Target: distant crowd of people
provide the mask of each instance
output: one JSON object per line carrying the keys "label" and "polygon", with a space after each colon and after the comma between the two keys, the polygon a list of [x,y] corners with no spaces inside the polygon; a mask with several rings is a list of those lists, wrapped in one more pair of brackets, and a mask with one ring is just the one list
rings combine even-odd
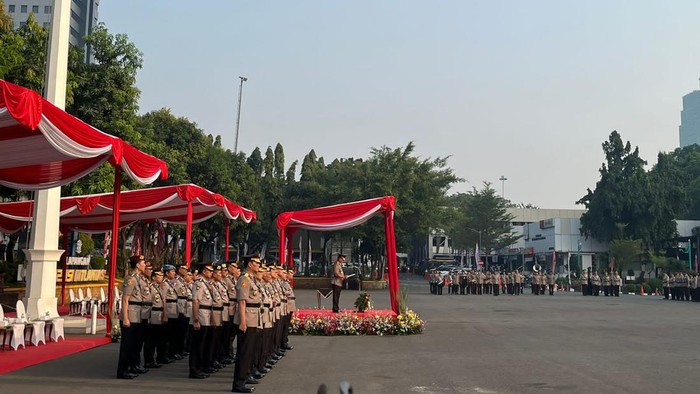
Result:
{"label": "distant crowd of people", "polygon": [[691,301],[696,302],[700,301],[700,277],[697,273],[673,272],[669,274],[665,273],[662,274],[661,278],[663,285],[664,298],[679,301]]}
{"label": "distant crowd of people", "polygon": [[[500,294],[519,295],[523,294],[526,281],[526,275],[518,270],[507,272],[482,270],[478,271],[454,270],[445,274],[437,270],[430,270],[427,274],[431,294],[442,295],[445,288],[448,294],[475,295],[492,294],[496,297]],[[554,295],[556,286],[556,275],[550,272],[546,273],[535,271],[530,277],[531,294],[536,295],[544,295],[548,291],[550,295]]]}
{"label": "distant crowd of people", "polygon": [[583,271],[581,278],[581,289],[584,296],[589,295],[598,296],[602,293],[606,296],[614,296],[619,297],[620,293],[620,289],[623,283],[621,277],[617,271],[615,271],[611,274],[606,272],[601,277],[596,271]]}

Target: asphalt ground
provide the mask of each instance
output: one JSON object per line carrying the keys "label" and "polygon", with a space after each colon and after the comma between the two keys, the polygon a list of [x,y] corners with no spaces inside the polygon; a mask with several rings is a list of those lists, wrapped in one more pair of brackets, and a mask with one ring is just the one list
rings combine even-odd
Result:
{"label": "asphalt ground", "polygon": [[[355,393],[592,393],[695,393],[700,391],[700,341],[697,333],[700,326],[700,303],[664,301],[658,296],[584,297],[578,294],[558,293],[554,296],[532,296],[527,288],[523,296],[492,296],[430,295],[425,280],[412,276],[402,276],[401,284],[409,289],[408,303],[427,323],[423,335],[379,337],[289,337],[294,348],[256,388],[256,393],[315,393],[322,382],[334,389],[342,381],[351,382]],[[115,379],[118,345],[112,344],[0,376],[0,393],[80,393],[225,392],[230,390],[233,368],[229,367],[205,380],[187,379],[187,360],[182,360],[128,381]],[[315,291],[298,290],[297,301],[303,307],[316,307]],[[388,291],[372,291],[371,296],[377,309],[389,308]],[[340,307],[351,308],[358,291],[343,291]],[[0,357],[11,357],[12,352],[4,352]],[[329,298],[323,304],[330,307]]]}

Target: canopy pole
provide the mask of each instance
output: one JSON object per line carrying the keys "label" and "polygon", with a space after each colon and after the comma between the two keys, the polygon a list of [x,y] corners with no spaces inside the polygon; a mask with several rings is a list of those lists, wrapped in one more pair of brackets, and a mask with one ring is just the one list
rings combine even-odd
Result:
{"label": "canopy pole", "polygon": [[62,231],[63,237],[63,248],[64,252],[61,258],[62,275],[61,288],[61,305],[65,307],[65,298],[66,278],[67,266],[68,248],[69,246],[67,233],[67,229],[63,227]]}
{"label": "canopy pole", "polygon": [[285,229],[284,227],[279,230],[279,264],[284,265],[286,261],[285,255],[286,251],[286,242]]}
{"label": "canopy pole", "polygon": [[115,172],[114,179],[113,206],[113,220],[111,240],[110,251],[110,259],[108,285],[108,312],[106,318],[106,336],[111,337],[112,324],[112,319],[115,302],[115,295],[114,291],[116,272],[119,235],[121,193],[122,178],[120,165],[117,165],[113,167]]}
{"label": "canopy pole", "polygon": [[230,219],[227,218],[225,232],[225,243],[226,241],[225,249],[225,260],[228,261],[229,259],[229,253],[230,233]]}
{"label": "canopy pole", "polygon": [[288,268],[295,269],[293,257],[293,236],[294,232],[290,232],[287,236],[287,264]]}
{"label": "canopy pole", "polygon": [[398,285],[398,271],[396,255],[395,235],[394,230],[393,211],[385,212],[385,229],[386,239],[387,261],[389,276],[389,285],[391,305],[393,311],[398,315],[400,311],[397,298],[399,286]]}
{"label": "canopy pole", "polygon": [[[294,231],[290,231],[288,235],[287,246],[287,263],[288,269],[292,269],[295,274],[296,272],[296,267],[294,266],[293,251],[293,239]],[[292,274],[292,278],[290,280],[290,284],[293,288],[294,284],[294,277]]]}
{"label": "canopy pole", "polygon": [[185,254],[186,264],[189,269],[191,262],[191,248],[192,236],[193,208],[192,201],[188,201],[187,212],[186,235]]}

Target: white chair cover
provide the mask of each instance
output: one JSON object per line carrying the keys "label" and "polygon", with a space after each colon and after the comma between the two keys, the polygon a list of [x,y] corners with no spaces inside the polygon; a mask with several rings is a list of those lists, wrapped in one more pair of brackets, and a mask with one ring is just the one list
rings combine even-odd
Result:
{"label": "white chair cover", "polygon": [[[50,306],[46,303],[39,302],[37,306],[40,318],[45,325],[45,327],[41,330],[43,337],[41,338],[45,344],[46,330],[48,329],[50,333],[50,340],[58,341],[58,338],[63,338],[65,341],[64,326],[64,319],[60,317],[56,317],[54,318],[50,317]],[[41,341],[38,337],[37,342]],[[38,329],[35,326],[34,330]]]}
{"label": "white chair cover", "polygon": [[78,300],[80,303],[80,314],[84,316],[87,312],[87,300],[84,295],[83,290],[84,289],[80,288],[78,290]]}
{"label": "white chair cover", "polygon": [[25,327],[31,325],[32,330],[23,330],[23,332],[20,336],[26,341],[30,341],[35,347],[41,342],[45,343],[45,336],[44,332],[45,326],[45,322],[41,320],[30,320],[27,316],[24,304],[21,300],[18,300],[16,306],[17,317],[20,323],[24,323]]}
{"label": "white chair cover", "polygon": [[64,329],[64,319],[62,318],[56,318],[52,320],[53,324],[53,330],[51,331],[51,335],[50,340],[56,341],[57,343],[59,338],[62,338],[65,342]]}
{"label": "white chair cover", "polygon": [[25,335],[25,340],[30,342],[32,345],[36,346],[40,343],[46,344],[45,337],[45,321],[39,320],[36,320],[25,323],[32,325],[32,330],[26,331]]}
{"label": "white chair cover", "polygon": [[104,288],[100,288],[100,298],[98,302],[98,309],[100,314],[106,314],[107,312],[107,299]]}
{"label": "white chair cover", "polygon": [[16,313],[17,317],[11,322],[12,326],[13,333],[12,338],[10,342],[10,346],[13,350],[17,350],[20,346],[25,347],[25,339],[24,334],[26,326],[25,324],[26,320],[26,313],[24,305],[21,300],[17,301],[16,308]]}

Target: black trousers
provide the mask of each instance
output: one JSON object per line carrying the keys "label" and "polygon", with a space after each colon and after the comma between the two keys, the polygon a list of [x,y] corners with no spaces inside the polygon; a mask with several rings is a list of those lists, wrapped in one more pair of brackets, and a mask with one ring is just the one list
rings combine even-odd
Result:
{"label": "black trousers", "polygon": [[[167,338],[167,356],[171,358],[176,354],[179,354],[178,347],[178,342],[182,342],[183,338],[182,336],[179,336],[180,330],[180,323],[179,318],[169,318],[164,330],[166,331],[162,334]],[[159,358],[164,358],[164,355],[159,354]],[[180,344],[179,348],[183,347]]]}
{"label": "black trousers", "polygon": [[144,363],[149,364],[153,363],[157,360],[160,361],[166,359],[166,335],[167,325],[149,324],[147,335],[144,345]]}
{"label": "black trousers", "polygon": [[549,286],[548,284],[549,291],[549,295],[554,295],[554,286],[555,285],[551,284]]}
{"label": "black trousers", "polygon": [[207,326],[200,326],[199,330],[193,330],[192,333],[191,346],[189,358],[189,366],[190,374],[198,374],[203,372],[206,367],[206,354],[207,350],[206,345],[209,343],[211,335],[211,327]]}
{"label": "black trousers", "polygon": [[670,287],[666,286],[664,287],[663,288],[664,293],[664,297],[667,301],[669,299],[670,293]]}
{"label": "black trousers", "polygon": [[492,287],[494,296],[498,296],[499,294],[499,285],[497,284],[493,284]]}
{"label": "black trousers", "polygon": [[233,317],[235,316],[229,316],[229,320],[223,322],[222,345],[219,350],[216,359],[220,361],[225,358],[232,357],[232,341]]}
{"label": "black trousers", "polygon": [[275,330],[273,326],[269,328],[264,328],[262,331],[262,340],[258,347],[259,347],[259,353],[256,361],[255,368],[259,371],[265,368],[265,365],[270,358],[272,352]]}
{"label": "black trousers", "polygon": [[206,344],[206,351],[205,355],[206,359],[205,361],[206,369],[209,369],[213,367],[213,364],[219,354],[218,353],[218,349],[222,348],[221,340],[223,331],[223,326],[211,326],[211,334],[209,340]]}
{"label": "black trousers", "polygon": [[131,361],[134,363],[129,366],[133,367],[137,367],[141,366],[141,354],[143,350],[146,337],[147,337],[149,324],[148,323],[148,319],[141,319],[140,324],[138,324],[139,329],[137,330],[136,341],[135,345],[136,349],[133,360]]}
{"label": "black trousers", "polygon": [[340,295],[342,288],[342,286],[334,285],[330,285],[332,286],[333,296],[333,307],[332,311],[335,312],[339,312],[339,303]]}
{"label": "black trousers", "polygon": [[125,327],[121,321],[120,323],[121,335],[120,346],[120,350],[117,368],[117,376],[119,377],[125,375],[134,364],[138,358],[138,353],[136,347],[136,337],[141,329],[140,324],[132,323],[130,327]]}
{"label": "black trousers", "polygon": [[281,344],[283,348],[287,348],[289,346],[288,343],[289,328],[291,323],[292,315],[293,317],[293,312],[289,311],[284,321],[282,332],[282,335]]}
{"label": "black trousers", "polygon": [[237,344],[236,361],[234,371],[233,387],[240,387],[245,385],[245,382],[252,369],[254,354],[262,335],[262,329],[248,327],[245,332],[239,330],[237,337]]}
{"label": "black trousers", "polygon": [[287,322],[287,315],[281,315],[275,326],[276,328],[275,336],[273,346],[273,352],[275,353],[279,352],[279,351],[282,346],[282,342],[283,332],[285,325],[286,320]]}
{"label": "black trousers", "polygon": [[177,338],[175,338],[174,347],[173,351],[178,354],[183,354],[189,352],[190,330],[190,318],[181,313],[177,318]]}
{"label": "black trousers", "polygon": [[618,285],[614,285],[613,288],[614,296],[619,297],[620,293],[620,286]]}

